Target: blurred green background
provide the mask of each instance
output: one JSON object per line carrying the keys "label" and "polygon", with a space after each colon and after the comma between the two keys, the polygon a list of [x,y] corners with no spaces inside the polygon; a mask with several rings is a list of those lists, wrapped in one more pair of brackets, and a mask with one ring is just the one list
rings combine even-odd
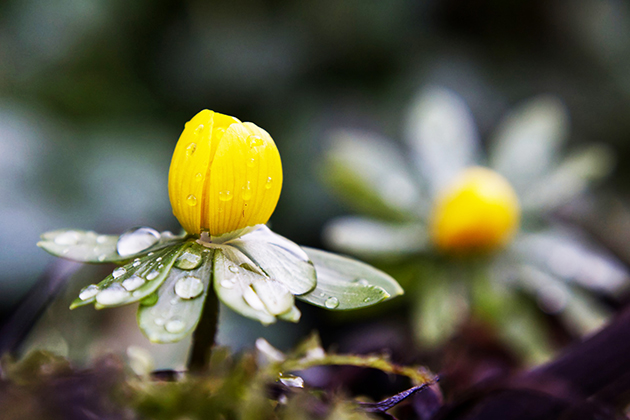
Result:
{"label": "blurred green background", "polygon": [[527,1],[465,0],[418,1],[390,0],[352,0],[286,1],[234,0],[229,2],[84,0],[13,0],[0,3],[0,265],[0,319],[4,319],[55,259],[34,246],[42,232],[68,226],[117,234],[132,226],[149,225],[161,230],[179,230],[168,201],[167,178],[171,154],[184,123],[204,107],[259,124],[274,137],[283,159],[285,182],[278,208],[271,220],[274,230],[300,244],[321,247],[320,232],[324,221],[345,211],[321,185],[317,171],[328,133],[335,128],[362,128],[400,139],[401,117],[419,88],[433,84],[447,87],[460,94],[471,108],[483,139],[511,105],[542,92],[559,96],[571,111],[571,143],[605,142],[619,155],[619,165],[609,185],[623,198],[627,193],[630,117],[630,4],[620,0]]}

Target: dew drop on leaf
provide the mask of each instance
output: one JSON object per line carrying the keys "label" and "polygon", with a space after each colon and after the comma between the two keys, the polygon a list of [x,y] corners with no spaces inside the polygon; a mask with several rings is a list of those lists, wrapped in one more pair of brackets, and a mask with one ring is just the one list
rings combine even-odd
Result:
{"label": "dew drop on leaf", "polygon": [[113,278],[116,279],[117,279],[123,276],[127,273],[127,270],[123,267],[117,267],[112,273]]}
{"label": "dew drop on leaf", "polygon": [[183,320],[175,318],[170,320],[165,324],[165,330],[170,333],[178,333],[182,332],[186,328],[186,324]]}
{"label": "dew drop on leaf", "polygon": [[129,297],[129,293],[122,286],[118,284],[114,284],[108,288],[100,291],[96,296],[96,300],[98,304],[105,305],[115,305],[123,302]]}
{"label": "dew drop on leaf", "polygon": [[135,274],[130,277],[126,279],[121,283],[124,288],[128,291],[132,291],[137,289],[142,286],[145,282],[145,280]]}
{"label": "dew drop on leaf", "polygon": [[334,309],[338,307],[339,305],[339,300],[335,297],[329,297],[324,303],[326,308],[330,309]]}
{"label": "dew drop on leaf", "polygon": [[175,285],[175,292],[180,298],[185,299],[192,299],[198,296],[203,292],[204,288],[202,281],[198,278],[194,276],[187,276],[178,280]]}
{"label": "dew drop on leaf", "polygon": [[86,300],[91,298],[98,294],[99,290],[99,289],[96,285],[92,284],[81,290],[79,297],[82,300]]}
{"label": "dew drop on leaf", "polygon": [[156,270],[152,270],[151,272],[147,274],[146,279],[150,281],[154,279],[158,276],[160,272]]}
{"label": "dew drop on leaf", "polygon": [[156,230],[148,227],[140,227],[129,230],[120,236],[117,245],[117,250],[119,255],[124,257],[136,254],[152,246],[160,240],[160,234]]}

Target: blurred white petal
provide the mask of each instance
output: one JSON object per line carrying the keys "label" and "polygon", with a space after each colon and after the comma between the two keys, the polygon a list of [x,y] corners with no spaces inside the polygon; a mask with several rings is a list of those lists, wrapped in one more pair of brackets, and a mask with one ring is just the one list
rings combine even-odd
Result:
{"label": "blurred white petal", "polygon": [[415,183],[412,175],[408,170],[408,164],[404,157],[400,154],[396,144],[387,140],[368,133],[357,131],[338,131],[331,136],[332,144],[327,153],[324,175],[328,182],[342,194],[351,204],[361,208],[360,210],[383,215],[400,214],[417,214],[422,205],[419,189]]}
{"label": "blurred white petal", "polygon": [[433,87],[422,91],[412,104],[408,115],[406,139],[414,152],[417,165],[430,184],[433,193],[448,184],[450,180],[466,167],[473,165],[477,162],[479,153],[479,141],[476,127],[471,112],[461,97],[448,89],[437,87]]}
{"label": "blurred white petal", "polygon": [[541,233],[520,235],[512,248],[518,252],[523,260],[528,261],[548,272],[567,281],[574,282],[584,287],[598,291],[611,294],[617,293],[628,284],[629,276],[627,271],[619,261],[603,249],[587,242],[585,239],[573,232],[567,230],[553,229]]}
{"label": "blurred white petal", "polygon": [[543,95],[532,99],[520,106],[510,113],[500,125],[491,144],[490,162],[492,168],[505,175],[519,193],[523,192],[529,184],[551,169],[557,161],[557,155],[568,134],[569,124],[569,118],[567,110],[560,100],[552,96]]}
{"label": "blurred white petal", "polygon": [[603,145],[592,145],[586,149],[573,153],[546,177],[534,184],[523,197],[522,204],[525,210],[544,210],[554,208],[566,203],[586,190],[590,182],[601,179],[609,175],[614,166],[614,157],[609,148]]}
{"label": "blurred white petal", "polygon": [[333,219],[324,229],[324,240],[332,249],[367,258],[382,257],[389,257],[413,254],[426,248],[428,241],[426,230],[423,225],[415,224],[400,224],[384,222],[373,219],[351,216]]}

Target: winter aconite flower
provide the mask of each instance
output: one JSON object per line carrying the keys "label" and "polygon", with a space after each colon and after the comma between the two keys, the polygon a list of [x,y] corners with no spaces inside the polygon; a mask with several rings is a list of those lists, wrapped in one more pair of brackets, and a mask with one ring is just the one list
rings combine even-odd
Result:
{"label": "winter aconite flower", "polygon": [[343,310],[368,306],[402,293],[402,289],[391,277],[361,262],[314,249],[303,248],[265,227],[277,204],[282,186],[282,167],[278,149],[268,133],[254,124],[204,109],[187,123],[173,154],[169,175],[169,195],[174,214],[186,231],[179,236],[145,227],[133,229],[119,236],[97,234],[91,231],[63,230],[45,233],[39,245],[51,254],[82,262],[113,262],[120,265],[101,283],[85,286],[71,308],[92,304],[99,308],[112,307],[139,302],[138,325],[153,342],[176,342],[195,330],[208,300],[218,299],[237,312],[268,325],[279,319],[295,322],[301,317],[294,298],[328,309]]}
{"label": "winter aconite flower", "polygon": [[333,248],[366,258],[394,261],[398,267],[413,267],[417,275],[409,284],[417,288],[414,320],[418,337],[424,344],[438,345],[448,338],[469,314],[483,319],[496,327],[500,334],[524,356],[532,360],[544,358],[548,341],[537,326],[539,314],[521,292],[533,293],[540,309],[560,317],[571,332],[584,333],[602,324],[608,312],[584,290],[613,294],[627,283],[627,273],[613,257],[586,240],[579,231],[549,221],[548,214],[584,191],[591,181],[604,177],[611,170],[611,157],[606,148],[594,145],[560,158],[569,125],[566,110],[559,100],[550,96],[541,96],[526,102],[508,115],[488,143],[488,156],[484,157],[471,113],[461,98],[450,90],[435,87],[424,90],[412,104],[405,132],[406,143],[402,154],[395,143],[372,134],[356,131],[338,131],[334,136],[324,164],[324,179],[351,206],[367,216],[347,216],[333,220],[325,229],[325,238]]}

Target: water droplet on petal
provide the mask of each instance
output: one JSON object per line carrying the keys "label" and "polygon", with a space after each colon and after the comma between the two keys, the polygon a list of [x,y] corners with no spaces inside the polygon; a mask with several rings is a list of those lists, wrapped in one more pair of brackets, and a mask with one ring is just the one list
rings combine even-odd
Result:
{"label": "water droplet on petal", "polygon": [[97,235],[96,241],[98,244],[102,244],[108,241],[108,236],[106,235],[99,235],[98,237]]}
{"label": "water droplet on petal", "polygon": [[256,159],[253,157],[252,157],[248,159],[246,164],[247,164],[248,167],[254,167]]}
{"label": "water droplet on petal", "polygon": [[155,324],[159,326],[161,326],[165,324],[165,320],[162,318],[156,318],[154,321]]}
{"label": "water droplet on petal", "polygon": [[338,307],[339,305],[339,300],[335,297],[329,297],[324,303],[326,308],[330,309],[334,309]]}
{"label": "water droplet on petal", "polygon": [[192,207],[197,205],[197,199],[194,194],[190,194],[189,196],[188,194],[186,201],[188,205]]}
{"label": "water droplet on petal", "polygon": [[219,200],[224,201],[230,201],[233,197],[231,193],[231,191],[227,190],[225,191],[223,191],[219,192]]}
{"label": "water droplet on petal", "polygon": [[273,184],[273,180],[272,177],[268,177],[266,182],[265,185],[265,189],[269,189],[271,188]]}
{"label": "water droplet on petal", "polygon": [[196,176],[195,174],[194,180],[198,182],[203,180],[203,174],[201,173],[196,173]]}
{"label": "water droplet on petal", "polygon": [[148,227],[141,227],[135,228],[129,230],[120,236],[117,245],[117,250],[119,255],[124,257],[136,254],[152,246],[160,240],[160,234],[156,230]]}
{"label": "water droplet on petal", "polygon": [[182,253],[175,262],[175,267],[185,270],[191,270],[196,268],[200,265],[202,261],[202,257],[199,251],[189,248]]}
{"label": "water droplet on petal", "polygon": [[195,135],[199,135],[202,131],[204,129],[204,125],[202,124],[199,125],[199,126],[195,128],[194,133]]}
{"label": "water droplet on petal", "polygon": [[229,279],[225,279],[221,281],[220,285],[224,288],[229,289],[233,288],[235,284],[234,281],[228,280]]}
{"label": "water droplet on petal", "polygon": [[104,260],[108,257],[107,256],[106,254],[102,254],[96,259],[101,262],[106,261]]}
{"label": "water droplet on petal", "polygon": [[99,291],[99,289],[97,285],[91,284],[84,288],[83,288],[79,294],[79,298],[82,300],[86,300],[91,298],[97,295]]}
{"label": "water droplet on petal", "polygon": [[247,181],[246,186],[243,187],[242,195],[242,199],[246,201],[250,199],[251,199],[252,195],[251,184],[250,186],[250,181]]}
{"label": "water droplet on petal", "polygon": [[181,301],[179,298],[175,297],[171,299],[169,303],[173,306],[177,304],[177,303]]}
{"label": "water droplet on petal", "polygon": [[120,284],[115,284],[105,289],[100,291],[96,296],[96,300],[99,304],[108,306],[112,305],[116,305],[122,303],[129,298],[129,292],[122,287]]}
{"label": "water droplet on petal", "polygon": [[239,271],[237,267],[233,265],[230,265],[228,268],[229,271],[233,273],[237,274]]}
{"label": "water droplet on petal", "polygon": [[62,245],[74,245],[78,243],[80,239],[80,234],[75,231],[67,231],[58,235],[54,239],[55,244]]}
{"label": "water droplet on petal", "polygon": [[373,298],[367,297],[362,301],[365,303],[369,303],[372,299]]}
{"label": "water droplet on petal", "polygon": [[188,157],[194,154],[195,151],[197,146],[196,143],[191,143],[187,146],[186,151],[186,156]]}
{"label": "water droplet on petal", "polygon": [[146,279],[150,281],[155,279],[160,273],[160,272],[156,270],[152,270],[151,272],[146,275]]}
{"label": "water droplet on petal", "polygon": [[145,280],[135,274],[130,277],[126,279],[121,283],[124,288],[128,291],[132,291],[137,289],[142,286],[145,282]]}
{"label": "water droplet on petal", "polygon": [[186,326],[186,324],[183,320],[175,318],[173,318],[166,323],[165,327],[164,327],[167,332],[172,333],[179,333],[185,330]]}
{"label": "water droplet on petal", "polygon": [[175,285],[175,292],[180,298],[185,299],[191,299],[195,298],[201,294],[204,290],[204,286],[202,282],[199,278],[192,276],[187,276],[178,280]]}
{"label": "water droplet on petal", "polygon": [[135,258],[132,265],[133,267],[137,267],[141,264],[141,260],[139,258]]}
{"label": "water droplet on petal", "polygon": [[161,257],[159,257],[154,260],[159,263],[160,262],[161,262],[163,258]]}
{"label": "water droplet on petal", "polygon": [[116,279],[117,279],[123,276],[127,273],[127,270],[123,267],[117,267],[112,273],[113,278]]}

